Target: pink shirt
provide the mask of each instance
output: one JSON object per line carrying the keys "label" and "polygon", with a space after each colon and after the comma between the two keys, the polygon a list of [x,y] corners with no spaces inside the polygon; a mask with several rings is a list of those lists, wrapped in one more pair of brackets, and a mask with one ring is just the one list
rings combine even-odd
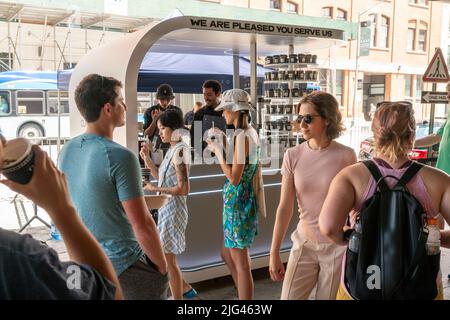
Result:
{"label": "pink shirt", "polygon": [[297,196],[297,202],[299,210],[300,221],[297,227],[297,232],[304,234],[307,238],[320,243],[331,243],[331,241],[320,233],[318,222],[319,215],[324,201],[326,197],[332,179],[345,167],[355,163],[356,159],[355,152],[350,148],[334,141],[326,148],[321,150],[313,150],[308,146],[307,142],[287,150],[284,156],[281,172],[282,175],[291,176],[294,180],[295,189]]}

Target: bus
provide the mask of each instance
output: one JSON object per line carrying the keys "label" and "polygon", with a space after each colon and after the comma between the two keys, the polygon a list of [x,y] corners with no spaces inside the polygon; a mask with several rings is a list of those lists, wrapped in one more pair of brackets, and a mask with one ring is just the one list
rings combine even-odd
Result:
{"label": "bus", "polygon": [[57,83],[57,72],[25,71],[8,71],[0,73],[0,132],[7,138],[24,137],[30,139],[45,137],[60,138],[70,138],[69,102],[68,92],[58,90]]}

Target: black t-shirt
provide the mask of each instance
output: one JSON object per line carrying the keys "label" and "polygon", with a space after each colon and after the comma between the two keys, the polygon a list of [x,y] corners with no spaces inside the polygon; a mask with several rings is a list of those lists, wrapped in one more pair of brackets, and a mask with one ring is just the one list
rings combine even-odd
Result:
{"label": "black t-shirt", "polygon": [[115,286],[98,272],[89,266],[69,261],[61,262],[55,251],[28,235],[23,235],[0,228],[0,300],[81,300],[114,299],[115,295]]}
{"label": "black t-shirt", "polygon": [[[158,104],[147,109],[144,114],[144,123],[143,127],[144,131],[150,126],[153,121],[151,114],[154,110],[158,110],[162,111],[171,110],[171,109],[179,111],[180,114],[183,119],[183,114],[182,110],[178,107],[173,105],[168,105],[165,109],[163,108]],[[154,142],[154,148],[157,149],[161,149],[165,152],[170,148],[170,144],[168,143],[162,143],[161,139],[159,135],[159,130],[160,129],[156,128],[153,135],[148,137],[150,141]]]}
{"label": "black t-shirt", "polygon": [[[226,125],[225,120],[222,116],[222,111],[217,111],[213,110],[218,106],[205,106],[197,111],[194,115],[192,125],[190,129],[191,141],[191,146],[195,148],[195,139],[202,141],[202,150],[206,148],[207,144],[203,139],[204,133],[212,127],[212,123],[216,127],[224,131],[224,133],[226,129]],[[194,136],[195,130],[195,121],[201,121],[202,130],[201,131],[202,136]],[[197,153],[201,150],[196,150]]]}

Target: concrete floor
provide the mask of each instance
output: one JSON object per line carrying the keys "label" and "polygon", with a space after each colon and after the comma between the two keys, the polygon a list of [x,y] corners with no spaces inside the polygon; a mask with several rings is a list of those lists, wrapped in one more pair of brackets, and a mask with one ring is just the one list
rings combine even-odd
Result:
{"label": "concrete floor", "polygon": [[[201,300],[232,300],[237,299],[237,292],[234,286],[231,276],[227,276],[219,278],[191,284],[197,291]],[[258,300],[276,300],[280,299],[282,282],[276,283],[270,280],[269,274],[267,268],[261,268],[263,269],[253,270],[255,299]],[[34,227],[26,229],[26,232],[32,234],[36,239],[47,242],[48,245],[56,250],[62,260],[68,260],[67,252],[62,241],[51,240],[49,228],[44,227]],[[447,277],[450,273],[450,249],[442,249],[441,260],[441,268],[443,277],[444,295],[445,300],[450,300],[450,282]],[[311,295],[310,299],[314,299],[314,290]]]}

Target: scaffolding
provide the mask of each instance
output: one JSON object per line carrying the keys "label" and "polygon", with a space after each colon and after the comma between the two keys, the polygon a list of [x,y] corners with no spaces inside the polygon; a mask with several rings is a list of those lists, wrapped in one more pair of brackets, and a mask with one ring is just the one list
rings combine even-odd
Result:
{"label": "scaffolding", "polygon": [[[44,8],[21,4],[15,4],[0,2],[0,24],[6,24],[6,36],[0,39],[0,47],[4,46],[7,51],[0,59],[0,70],[21,70],[24,65],[24,44],[23,25],[37,25],[41,28],[40,32],[28,31],[27,35],[38,41],[36,58],[37,64],[34,69],[40,70],[49,69],[48,65],[44,68],[44,61],[52,61],[52,71],[73,67],[73,29],[84,30],[84,38],[81,50],[83,55],[94,47],[104,44],[108,32],[120,33],[131,33],[155,20],[151,18],[141,18],[100,13],[89,12],[81,10],[60,9]],[[89,31],[101,32],[98,42],[88,41]],[[53,48],[53,53],[49,52]],[[65,32],[62,36],[61,31]]]}

